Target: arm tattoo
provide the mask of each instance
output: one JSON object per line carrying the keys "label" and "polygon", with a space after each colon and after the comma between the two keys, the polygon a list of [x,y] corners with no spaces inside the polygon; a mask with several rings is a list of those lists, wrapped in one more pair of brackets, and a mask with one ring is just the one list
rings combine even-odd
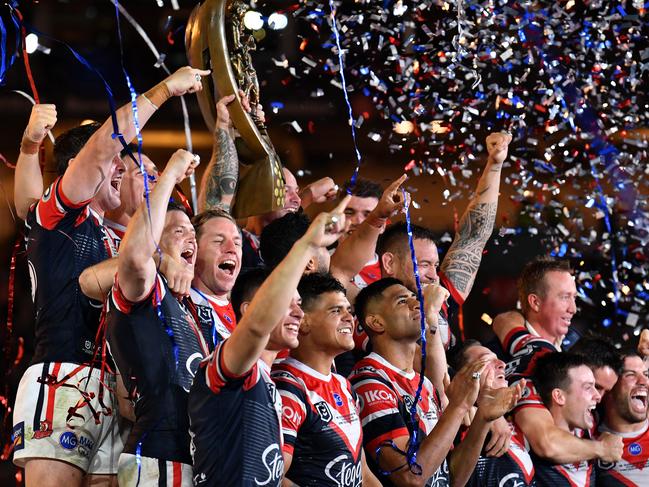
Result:
{"label": "arm tattoo", "polygon": [[220,207],[228,212],[231,204],[222,202],[223,197],[227,196],[232,197],[236,189],[238,177],[238,167],[239,163],[234,142],[228,133],[224,130],[219,128],[217,131],[217,138],[215,152],[208,168],[208,172],[204,177],[208,178],[205,188],[205,208]]}
{"label": "arm tattoo", "polygon": [[460,226],[453,242],[442,264],[442,270],[459,292],[468,294],[472,286],[480,264],[483,250],[493,230],[497,209],[497,202],[492,203],[481,203],[470,206],[460,222]]}

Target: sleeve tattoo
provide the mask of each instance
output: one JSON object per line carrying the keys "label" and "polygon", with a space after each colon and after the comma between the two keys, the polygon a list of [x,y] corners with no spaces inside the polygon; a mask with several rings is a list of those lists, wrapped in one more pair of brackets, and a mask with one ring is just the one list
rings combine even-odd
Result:
{"label": "sleeve tattoo", "polygon": [[480,264],[484,248],[493,230],[497,209],[497,202],[492,203],[481,203],[470,206],[460,222],[460,226],[454,240],[442,265],[442,269],[446,276],[459,292],[468,294],[472,286]]}
{"label": "sleeve tattoo", "polygon": [[[230,210],[231,202],[231,197],[235,194],[238,177],[238,158],[234,142],[230,135],[224,129],[217,129],[217,138],[216,142],[215,153],[205,176],[207,180],[205,188],[205,209],[219,207],[227,211]],[[224,197],[227,197],[228,203],[223,202]]]}

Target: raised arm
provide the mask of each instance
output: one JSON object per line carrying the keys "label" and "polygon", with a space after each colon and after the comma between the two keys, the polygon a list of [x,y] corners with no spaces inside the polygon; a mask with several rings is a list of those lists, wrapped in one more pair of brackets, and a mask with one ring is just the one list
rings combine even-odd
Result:
{"label": "raised arm", "polygon": [[[502,416],[512,409],[520,398],[524,385],[523,381],[509,387],[494,389],[487,385],[481,388],[477,412],[465,437],[457,448],[453,450],[449,464],[451,476],[451,485],[460,487],[465,485],[468,481],[480,456],[487,434],[494,421]],[[491,378],[486,381],[493,381],[493,368],[490,372]]]}
{"label": "raised arm", "polygon": [[347,197],[330,213],[321,213],[312,223],[304,236],[295,243],[288,254],[266,280],[256,293],[248,308],[223,349],[223,360],[230,374],[239,375],[247,373],[259,358],[267,343],[271,332],[284,316],[307,264],[320,248],[325,248],[335,242],[342,234],[344,227],[344,211],[351,197]]}
{"label": "raised arm", "polygon": [[301,201],[301,207],[305,209],[314,203],[323,203],[335,199],[338,191],[338,187],[332,178],[328,177],[324,177],[314,182],[299,190],[299,194]]}
{"label": "raised arm", "polygon": [[229,212],[236,189],[238,178],[239,163],[234,141],[234,131],[227,106],[234,101],[236,95],[230,95],[222,98],[216,103],[217,119],[215,126],[212,156],[202,178],[199,194],[199,211],[218,207]]}
{"label": "raised arm", "polygon": [[[82,291],[85,295],[98,301],[103,301],[110,290],[114,282],[114,277],[118,269],[118,257],[113,257],[97,264],[86,268],[79,277],[79,284]],[[169,288],[176,296],[188,296],[193,276],[193,269],[188,269],[186,265],[181,262],[177,261],[174,257],[167,253],[158,254],[154,252],[153,256],[156,266],[165,277]]]}
{"label": "raised arm", "polygon": [[152,286],[156,277],[156,265],[154,259],[154,253],[163,231],[169,199],[175,185],[179,183],[193,172],[197,162],[193,155],[187,151],[180,149],[172,155],[149,197],[150,217],[146,202],[141,205],[129,222],[126,233],[120,247],[120,253],[118,259],[118,270],[119,286],[124,297],[131,302],[138,302],[145,298]]}
{"label": "raised arm", "polygon": [[473,285],[481,260],[484,248],[493,230],[497,209],[502,164],[507,156],[508,146],[511,141],[511,136],[503,133],[494,133],[487,137],[488,160],[477,186],[475,195],[469,204],[459,223],[459,229],[448,252],[441,265],[441,269],[462,297],[466,299]]}
{"label": "raised arm", "polygon": [[[382,447],[380,458],[380,468],[385,471],[397,470],[389,476],[394,485],[401,486],[424,486],[426,482],[442,464],[451,448],[453,441],[462,422],[462,418],[476,401],[480,389],[479,381],[472,378],[473,373],[483,371],[487,362],[483,360],[466,366],[456,374],[448,389],[449,404],[430,434],[422,442],[416,458],[422,469],[421,475],[414,474],[407,466],[404,456],[389,446]],[[402,436],[394,439],[394,445],[403,451],[407,451],[409,437]],[[367,452],[372,455],[376,458],[375,452]]]}
{"label": "raised arm", "polygon": [[404,203],[402,193],[400,188],[407,178],[405,174],[389,185],[383,194],[376,207],[353,233],[340,244],[331,258],[330,273],[346,286],[374,255],[378,238],[385,227],[387,219],[404,210]]}
{"label": "raised arm", "polygon": [[[107,177],[114,157],[118,155],[122,147],[118,139],[113,137],[113,125],[110,117],[104,123],[92,136],[78,154],[71,162],[62,179],[62,190],[71,203],[79,203],[89,200],[97,193],[98,189]],[[202,89],[201,76],[208,75],[209,71],[200,70],[184,66],[136,100],[138,109],[138,122],[141,129],[157,109],[172,96],[179,96],[189,92],[194,92]],[[130,142],[136,135],[131,102],[118,109],[116,115],[119,130],[126,142]]]}
{"label": "raised arm", "polygon": [[[446,355],[440,335],[437,331],[439,314],[443,304],[449,295],[449,291],[437,284],[428,284],[424,290],[424,304],[427,324],[428,328],[426,348],[427,360],[425,375],[432,383],[441,398],[446,400],[444,386],[444,379],[448,371]],[[415,357],[413,367],[417,372],[420,372],[421,358],[421,350],[418,345]]]}
{"label": "raised arm", "polygon": [[620,437],[604,433],[599,440],[582,439],[556,426],[550,412],[544,408],[534,408],[528,407],[515,412],[515,421],[527,439],[532,450],[539,456],[558,464],[566,464],[599,458],[607,462],[615,462],[620,460],[623,450],[623,441]]}
{"label": "raised arm", "polygon": [[24,220],[27,216],[29,207],[43,195],[43,180],[39,163],[39,148],[42,143],[57,120],[57,112],[54,104],[37,104],[32,107],[31,115],[21,141],[20,152],[15,169],[14,192],[14,201],[18,217]]}

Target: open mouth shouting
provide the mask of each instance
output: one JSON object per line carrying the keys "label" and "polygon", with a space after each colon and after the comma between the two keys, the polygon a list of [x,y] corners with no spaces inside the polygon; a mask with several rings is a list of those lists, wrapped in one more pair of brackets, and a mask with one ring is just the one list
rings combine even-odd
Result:
{"label": "open mouth shouting", "polygon": [[593,414],[596,408],[597,404],[595,403],[588,407],[585,416],[585,422],[588,429],[594,428],[593,427],[595,423],[594,415]]}
{"label": "open mouth shouting", "polygon": [[230,277],[234,277],[237,267],[237,263],[234,259],[230,258],[226,258],[217,264],[218,269],[223,272],[226,276]]}
{"label": "open mouth shouting", "polygon": [[112,178],[110,182],[110,186],[114,189],[116,193],[120,194],[122,179],[122,175],[120,174]]}
{"label": "open mouth shouting", "polygon": [[645,415],[647,411],[647,388],[643,387],[635,389],[631,391],[630,398],[631,408],[634,412]]}
{"label": "open mouth shouting", "polygon": [[194,265],[195,261],[195,255],[196,253],[195,248],[192,244],[192,246],[188,246],[182,249],[180,256],[188,265]]}

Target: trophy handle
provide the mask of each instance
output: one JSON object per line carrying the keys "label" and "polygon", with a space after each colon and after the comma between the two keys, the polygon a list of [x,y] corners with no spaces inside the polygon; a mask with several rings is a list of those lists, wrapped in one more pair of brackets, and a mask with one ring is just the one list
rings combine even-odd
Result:
{"label": "trophy handle", "polygon": [[[188,58],[192,66],[212,70],[211,79],[203,78],[203,90],[197,94],[200,108],[207,126],[213,132],[216,118],[216,100],[228,95],[235,95],[235,100],[228,107],[232,121],[245,145],[245,150],[238,150],[239,158],[245,163],[241,169],[232,215],[239,218],[265,213],[283,208],[284,202],[284,180],[280,161],[263,125],[244,110],[239,95],[239,88],[247,92],[254,103],[258,100],[258,87],[256,75],[249,54],[254,47],[251,37],[243,32],[243,13],[249,8],[239,0],[207,0],[193,9],[188,22],[185,39]],[[234,44],[233,49],[229,48],[228,42]]]}

